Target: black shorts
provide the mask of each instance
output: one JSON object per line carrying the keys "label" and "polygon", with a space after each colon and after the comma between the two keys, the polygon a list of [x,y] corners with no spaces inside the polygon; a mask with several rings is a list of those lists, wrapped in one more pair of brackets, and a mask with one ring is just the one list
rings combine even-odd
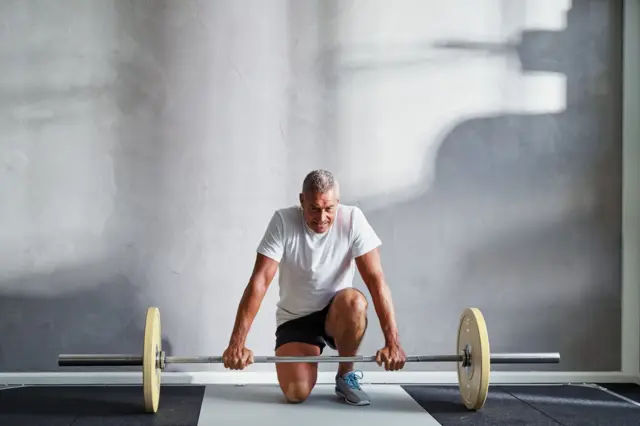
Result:
{"label": "black shorts", "polygon": [[318,346],[321,354],[326,345],[335,350],[336,347],[334,339],[327,334],[325,328],[326,320],[333,298],[326,307],[319,311],[313,312],[305,316],[288,321],[280,325],[276,331],[276,339],[275,350],[284,344],[294,342],[305,343]]}

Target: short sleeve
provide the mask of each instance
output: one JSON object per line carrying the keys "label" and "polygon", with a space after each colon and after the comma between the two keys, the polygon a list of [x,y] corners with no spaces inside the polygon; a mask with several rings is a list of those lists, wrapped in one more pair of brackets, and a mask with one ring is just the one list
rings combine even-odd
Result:
{"label": "short sleeve", "polygon": [[353,257],[358,257],[365,254],[381,245],[381,241],[369,223],[364,214],[360,209],[356,207],[353,212],[352,225],[353,238],[352,249],[352,253]]}
{"label": "short sleeve", "polygon": [[263,237],[258,246],[257,252],[266,256],[279,262],[282,258],[284,251],[284,224],[281,215],[277,212],[275,212],[272,217],[268,225]]}

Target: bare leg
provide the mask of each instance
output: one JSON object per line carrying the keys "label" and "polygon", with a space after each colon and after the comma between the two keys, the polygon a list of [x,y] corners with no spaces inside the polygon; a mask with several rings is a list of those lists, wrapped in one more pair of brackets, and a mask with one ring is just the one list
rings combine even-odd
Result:
{"label": "bare leg", "polygon": [[[317,363],[299,363],[276,363],[276,367],[277,375],[280,387],[288,402],[293,403],[300,403],[305,401],[310,394],[317,381]],[[321,353],[317,346],[304,343],[291,342],[280,346],[276,351],[276,356],[317,356]]]}
{"label": "bare leg", "polygon": [[[327,318],[325,327],[327,334],[334,338],[340,356],[352,356],[356,355],[361,342],[367,327],[367,301],[365,296],[359,291],[353,288],[347,288],[339,292],[335,297],[329,311]],[[341,376],[353,369],[353,362],[343,362],[339,364],[338,374]]]}

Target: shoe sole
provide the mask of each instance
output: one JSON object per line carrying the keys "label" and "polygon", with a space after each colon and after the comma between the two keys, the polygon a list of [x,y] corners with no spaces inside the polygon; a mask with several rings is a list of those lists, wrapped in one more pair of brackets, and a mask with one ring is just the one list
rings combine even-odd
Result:
{"label": "shoe sole", "polygon": [[370,405],[370,401],[367,401],[353,402],[348,399],[346,395],[337,389],[335,391],[337,396],[338,396],[344,399],[347,404],[355,406],[363,406]]}

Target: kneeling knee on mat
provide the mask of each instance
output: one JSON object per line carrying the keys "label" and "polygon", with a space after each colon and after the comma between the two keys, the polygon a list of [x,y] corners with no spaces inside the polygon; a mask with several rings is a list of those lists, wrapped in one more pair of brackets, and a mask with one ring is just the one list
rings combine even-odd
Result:
{"label": "kneeling knee on mat", "polygon": [[301,382],[295,382],[288,384],[285,391],[285,395],[289,403],[300,403],[305,401],[308,397],[311,392],[311,388],[308,384]]}

